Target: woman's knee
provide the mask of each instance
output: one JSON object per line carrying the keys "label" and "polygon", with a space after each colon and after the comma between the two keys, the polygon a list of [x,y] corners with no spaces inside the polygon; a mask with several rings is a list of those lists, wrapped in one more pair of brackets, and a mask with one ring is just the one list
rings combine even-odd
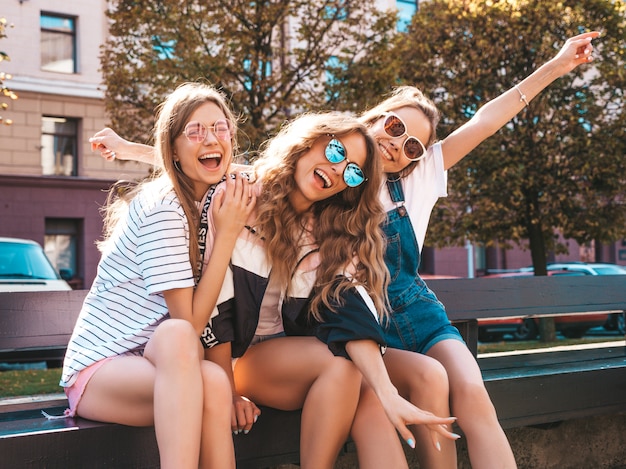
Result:
{"label": "woman's knee", "polygon": [[328,363],[323,372],[317,379],[326,385],[327,392],[335,393],[339,390],[344,399],[345,398],[354,400],[355,406],[358,401],[363,378],[360,372],[353,362],[342,357],[333,357],[333,359]]}
{"label": "woman's knee", "polygon": [[434,359],[428,359],[421,362],[418,367],[414,367],[414,369],[407,369],[405,372],[405,378],[408,382],[411,393],[418,389],[426,389],[430,393],[436,392],[437,393],[449,394],[449,386],[448,375],[443,365]]}
{"label": "woman's knee", "polygon": [[201,372],[205,397],[206,396],[210,402],[218,402],[223,403],[225,400],[227,404],[231,404],[232,395],[232,391],[229,379],[225,371],[218,365],[212,362],[204,360],[201,365]]}
{"label": "woman's knee", "polygon": [[448,392],[449,388],[449,381],[447,372],[445,368],[442,364],[435,360],[431,360],[429,363],[428,368],[426,372],[426,380],[428,385],[436,388]]}
{"label": "woman's knee", "polygon": [[457,383],[451,393],[452,401],[453,405],[458,408],[461,406],[468,409],[474,409],[478,412],[490,411],[493,407],[490,397],[482,381],[476,382],[471,380],[463,382],[461,386]]}
{"label": "woman's knee", "polygon": [[230,389],[230,384],[229,379],[225,371],[222,367],[215,363],[207,360],[203,360],[201,367],[201,371],[204,384],[209,386],[214,385],[222,388],[226,387]]}
{"label": "woman's knee", "polygon": [[181,365],[188,363],[196,362],[200,359],[199,340],[198,336],[193,327],[188,321],[180,319],[168,319],[160,324],[156,329],[146,348],[150,355],[155,356],[161,360],[174,360]]}
{"label": "woman's knee", "polygon": [[336,379],[355,384],[360,388],[362,376],[356,366],[352,361],[338,356],[333,356],[328,362],[323,373],[331,375]]}

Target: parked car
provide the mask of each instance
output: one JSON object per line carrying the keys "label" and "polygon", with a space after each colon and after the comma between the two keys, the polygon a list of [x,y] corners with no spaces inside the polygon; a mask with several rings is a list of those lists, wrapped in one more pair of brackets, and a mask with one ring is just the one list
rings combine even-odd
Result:
{"label": "parked car", "polygon": [[[549,272],[555,270],[561,270],[582,275],[626,275],[626,267],[620,265],[609,263],[594,263],[572,262],[566,263],[549,263],[547,267]],[[606,330],[618,331],[622,334],[626,334],[625,319],[626,311],[614,313],[609,314],[607,320],[603,326]],[[532,273],[532,266],[530,270]]]}
{"label": "parked car", "polygon": [[[529,317],[525,318],[507,318],[478,320],[478,339],[483,342],[493,341],[502,339],[505,334],[510,334],[517,340],[533,340],[537,338],[539,331],[539,318]],[[609,315],[605,313],[589,313],[584,314],[558,315],[554,317],[555,329],[567,338],[580,338],[592,327],[604,326]],[[487,275],[483,278],[522,277],[534,276],[533,271],[525,269],[521,271],[510,272]],[[556,276],[585,275],[585,273],[561,269],[548,269],[548,276]]]}
{"label": "parked car", "polygon": [[23,239],[0,237],[0,292],[11,291],[71,290],[70,286],[59,274],[52,265],[41,246],[35,241]]}

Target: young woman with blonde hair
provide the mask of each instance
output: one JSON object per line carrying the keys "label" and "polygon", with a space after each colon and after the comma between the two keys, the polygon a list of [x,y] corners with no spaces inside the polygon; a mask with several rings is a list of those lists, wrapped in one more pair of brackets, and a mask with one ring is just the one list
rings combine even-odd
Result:
{"label": "young woman with blonde hair", "polygon": [[[199,226],[198,201],[223,178],[233,157],[236,122],[222,95],[213,88],[205,85],[187,84],[174,91],[160,107],[155,130],[157,162],[163,171],[117,198],[106,207],[105,240],[100,244],[102,256],[94,282],[85,300],[67,349],[61,381],[71,406],[67,413],[95,420],[138,426],[154,425],[162,468],[236,467],[231,432],[231,389],[227,374],[216,364],[205,360],[199,342],[200,332],[205,329],[227,268],[236,235],[242,228],[254,205],[246,179],[228,180],[225,190],[213,200],[212,211],[216,229],[213,252],[200,280],[201,248],[198,237]],[[201,140],[198,135],[199,126],[209,130]]]}

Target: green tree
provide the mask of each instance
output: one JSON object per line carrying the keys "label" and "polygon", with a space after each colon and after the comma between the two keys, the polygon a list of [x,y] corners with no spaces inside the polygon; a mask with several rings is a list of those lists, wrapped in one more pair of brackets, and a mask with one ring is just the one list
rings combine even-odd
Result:
{"label": "green tree", "polygon": [[[6,80],[12,79],[11,75],[4,72],[0,72],[0,92],[3,97],[13,100],[18,98],[17,94],[12,91],[6,84]],[[7,22],[6,18],[0,17],[0,39],[7,38],[6,34]],[[10,56],[6,53],[0,50],[0,62],[5,61],[10,61]],[[0,125],[11,125],[13,120],[4,118],[0,114]],[[5,111],[9,107],[7,102],[0,102],[0,110]],[[8,25],[8,27],[13,27],[13,25]]]}
{"label": "green tree", "polygon": [[506,126],[449,172],[450,197],[434,211],[429,240],[439,245],[447,244],[460,245],[467,239],[489,245],[495,241],[507,245],[512,242],[529,248],[536,274],[545,275],[548,252],[566,253],[567,246],[559,242],[558,233],[583,244],[596,239],[604,242],[618,239],[626,234],[626,207],[623,188],[626,171],[624,152],[626,118],[623,105],[626,43],[624,1],[592,0],[550,2],[518,1],[434,0],[422,4],[406,40],[399,42],[396,56],[403,56],[402,82],[419,85],[435,100],[442,111],[441,137],[466,122],[480,106],[514,85],[554,55],[568,37],[589,30],[602,30],[604,35],[595,41],[594,61],[557,80]]}
{"label": "green tree", "polygon": [[231,100],[234,109],[246,119],[242,126],[242,134],[249,140],[241,142],[242,149],[255,148],[293,113],[330,107],[338,90],[325,88],[324,82],[335,83],[332,73],[342,71],[345,64],[349,64],[386,39],[395,26],[393,16],[376,11],[375,0],[298,1],[291,0],[241,1],[203,0],[118,0],[108,14],[110,21],[110,36],[102,48],[101,61],[106,91],[105,105],[113,126],[128,138],[146,141],[150,131],[156,106],[177,85],[186,81],[203,80],[222,89]]}

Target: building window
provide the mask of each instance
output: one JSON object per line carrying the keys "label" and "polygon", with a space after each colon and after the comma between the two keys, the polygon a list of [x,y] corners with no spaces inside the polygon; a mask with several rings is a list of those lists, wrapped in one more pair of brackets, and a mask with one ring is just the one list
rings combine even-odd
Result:
{"label": "building window", "polygon": [[343,80],[339,77],[347,70],[347,65],[340,60],[338,56],[332,56],[327,59],[325,66],[325,79],[326,95],[327,101],[331,101],[337,99],[339,96],[338,88],[340,88]]}
{"label": "building window", "polygon": [[73,288],[83,288],[81,274],[79,271],[79,242],[82,225],[82,220],[72,219],[51,219],[45,219],[45,230],[44,249],[46,254],[55,268],[65,280],[69,282]]}
{"label": "building window", "polygon": [[43,116],[42,121],[41,152],[42,162],[42,175],[52,175],[77,176],[77,170],[78,126],[78,120],[59,117],[49,117]]}
{"label": "building window", "polygon": [[349,14],[348,6],[346,0],[340,0],[333,5],[329,5],[325,7],[325,19],[335,19],[340,21],[344,21],[348,18]]}
{"label": "building window", "polygon": [[175,57],[174,50],[175,52],[176,41],[174,40],[164,41],[160,36],[156,35],[152,37],[153,51],[156,53],[159,60],[173,59]]}
{"label": "building window", "polygon": [[251,91],[255,86],[258,87],[258,83],[260,83],[272,76],[272,65],[271,60],[259,60],[256,71],[254,68],[252,60],[244,58],[243,63],[245,73],[244,84],[243,82],[244,87],[247,91]]}
{"label": "building window", "polygon": [[403,0],[397,0],[396,4],[398,11],[398,18],[397,29],[402,32],[406,32],[411,22],[414,15],[418,9],[418,0],[409,1]]}
{"label": "building window", "polygon": [[42,13],[40,17],[41,39],[41,69],[47,71],[66,73],[77,73],[76,58],[76,22],[75,18],[46,13]]}

